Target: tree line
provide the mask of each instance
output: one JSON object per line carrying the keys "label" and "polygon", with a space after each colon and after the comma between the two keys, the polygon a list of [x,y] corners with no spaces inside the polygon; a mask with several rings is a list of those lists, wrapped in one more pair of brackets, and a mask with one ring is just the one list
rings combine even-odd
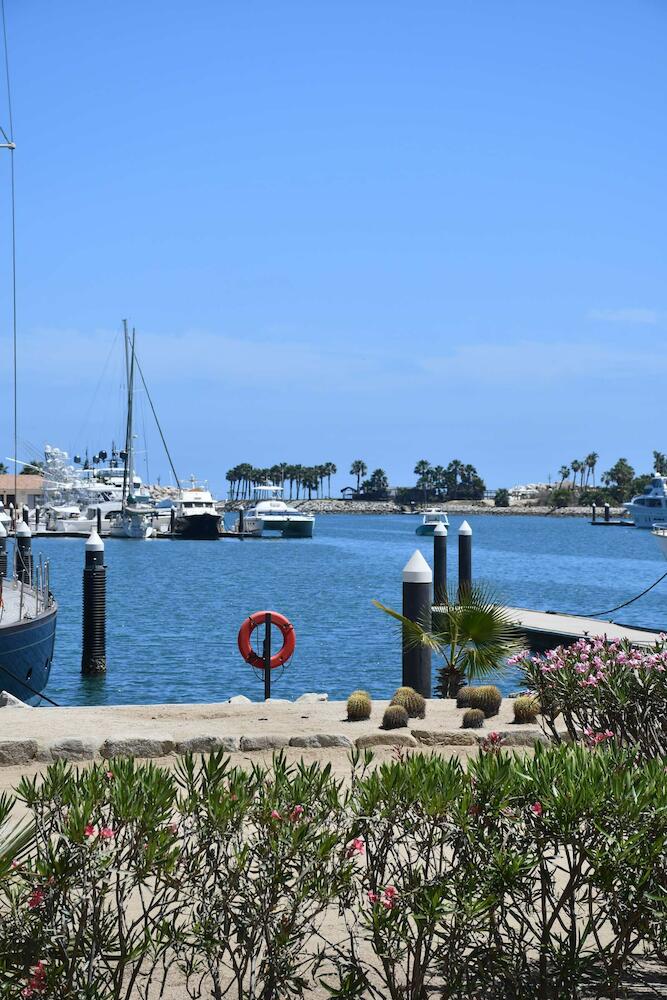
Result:
{"label": "tree line", "polygon": [[414,473],[417,477],[416,489],[421,492],[424,503],[430,498],[437,498],[442,500],[461,499],[482,499],[486,490],[485,483],[474,466],[455,459],[449,462],[447,466],[437,465],[433,466],[428,460],[422,459],[417,462],[414,468]]}
{"label": "tree line", "polygon": [[230,485],[229,492],[230,499],[240,500],[249,498],[255,486],[262,485],[270,482],[283,487],[288,493],[289,499],[305,498],[307,493],[308,499],[313,499],[313,491],[316,497],[325,497],[325,480],[327,484],[327,496],[331,497],[331,477],[337,473],[337,467],[332,461],[315,466],[294,465],[284,462],[268,467],[255,467],[248,463],[242,463],[227,471],[226,478]]}
{"label": "tree line", "polygon": [[563,505],[569,502],[567,494],[577,494],[577,500],[581,505],[608,499],[621,503],[644,491],[654,474],[667,476],[667,455],[658,451],[653,451],[653,463],[654,473],[645,473],[638,475],[625,457],[620,458],[600,476],[601,485],[596,485],[595,471],[599,457],[594,451],[581,460],[576,460],[563,464],[559,470],[559,480],[553,494],[554,501]]}

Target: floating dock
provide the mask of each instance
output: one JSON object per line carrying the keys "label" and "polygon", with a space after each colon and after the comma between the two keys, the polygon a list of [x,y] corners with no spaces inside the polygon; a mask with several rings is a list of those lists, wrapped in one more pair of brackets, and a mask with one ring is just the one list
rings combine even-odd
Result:
{"label": "floating dock", "polygon": [[652,646],[659,638],[661,632],[636,626],[629,626],[606,620],[570,614],[511,607],[505,609],[516,622],[525,635],[531,648],[536,651],[544,651],[562,644],[570,644],[582,638],[603,637],[610,639],[624,639],[636,646]]}

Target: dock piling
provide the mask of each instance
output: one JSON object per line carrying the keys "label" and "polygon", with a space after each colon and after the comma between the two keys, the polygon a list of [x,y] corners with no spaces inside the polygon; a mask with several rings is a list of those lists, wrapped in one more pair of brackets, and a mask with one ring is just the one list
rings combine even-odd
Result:
{"label": "dock piling", "polygon": [[439,605],[446,603],[447,597],[447,527],[442,523],[438,523],[434,530],[434,575],[433,579],[434,585],[434,604]]}
{"label": "dock piling", "polygon": [[472,529],[465,519],[459,528],[458,537],[458,596],[460,600],[463,593],[470,590],[472,586]]}
{"label": "dock piling", "polygon": [[15,534],[16,546],[15,554],[16,564],[16,578],[26,585],[30,585],[32,580],[33,562],[31,543],[32,539],[29,525],[23,520],[17,525]]}
{"label": "dock piling", "polygon": [[[433,575],[428,564],[419,550],[415,550],[403,571],[403,617],[426,627],[430,623],[432,603],[431,590]],[[432,689],[431,652],[427,647],[410,643],[404,627],[402,649],[402,684],[413,688],[425,698],[430,698]]]}
{"label": "dock piling", "polygon": [[605,522],[609,522],[610,520],[610,506],[608,502],[605,502],[604,507],[604,518]]}
{"label": "dock piling", "polygon": [[596,523],[597,509],[595,502],[593,502],[591,506],[592,518],[592,523]]}
{"label": "dock piling", "polygon": [[96,520],[97,532],[101,537],[102,529],[102,520],[101,509],[99,506],[96,511]]}
{"label": "dock piling", "polygon": [[0,522],[0,589],[2,579],[7,577],[7,532],[2,522]]}
{"label": "dock piling", "polygon": [[98,675],[106,672],[106,568],[104,564],[104,543],[96,531],[92,530],[85,547],[85,564],[83,574],[83,641],[81,671],[83,675]]}

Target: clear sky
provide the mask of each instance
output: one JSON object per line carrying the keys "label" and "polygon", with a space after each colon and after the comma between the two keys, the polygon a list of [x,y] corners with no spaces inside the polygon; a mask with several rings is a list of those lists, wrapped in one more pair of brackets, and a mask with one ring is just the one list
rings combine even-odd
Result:
{"label": "clear sky", "polygon": [[[123,425],[118,330],[125,315],[136,325],[140,356],[179,471],[205,477],[221,493],[226,469],[239,462],[335,462],[344,474],[355,457],[386,469],[392,483],[411,483],[417,458],[444,465],[453,457],[475,464],[491,487],[544,479],[564,462],[597,450],[603,470],[621,454],[645,472],[654,447],[666,451],[667,5],[663,0],[438,0],[434,2],[271,0],[113,0],[6,0],[17,147],[21,457],[32,457],[46,442],[77,451],[106,447]],[[1,274],[0,459],[10,455],[8,153],[0,150]],[[150,478],[168,470],[154,434],[149,430]]]}

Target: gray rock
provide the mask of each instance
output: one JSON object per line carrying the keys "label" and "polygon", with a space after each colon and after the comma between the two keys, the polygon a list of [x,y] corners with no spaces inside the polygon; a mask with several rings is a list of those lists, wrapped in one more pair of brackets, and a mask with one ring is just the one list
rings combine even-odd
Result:
{"label": "gray rock", "polygon": [[352,742],[347,736],[336,734],[317,734],[305,736],[295,736],[290,739],[289,744],[292,747],[309,748],[328,748],[333,747],[352,748]]}
{"label": "gray rock", "polygon": [[321,702],[328,702],[328,693],[304,693],[296,699],[296,704],[311,704]]}
{"label": "gray rock", "polygon": [[106,740],[99,749],[102,757],[109,758],[117,756],[122,757],[133,757],[146,758],[166,756],[174,750],[174,743],[172,739],[157,735],[135,736],[115,736]]}
{"label": "gray rock", "polygon": [[8,766],[26,763],[35,759],[38,751],[38,744],[36,740],[30,739],[25,740],[18,740],[4,741],[0,742],[0,766]]}
{"label": "gray rock", "polygon": [[289,736],[285,736],[274,734],[265,734],[267,735],[247,736],[242,736],[240,740],[240,749],[243,751],[254,751],[275,749],[279,749],[289,745]]}
{"label": "gray rock", "polygon": [[242,695],[236,695],[228,699],[228,703],[234,705],[239,705],[252,704],[252,700]]}
{"label": "gray rock", "polygon": [[181,754],[188,753],[210,753],[222,750],[228,752],[238,751],[240,748],[240,737],[236,736],[215,736],[199,735],[188,739],[177,742],[175,748],[177,753]]}
{"label": "gray rock", "polygon": [[551,741],[547,735],[540,730],[518,730],[510,731],[504,730],[500,734],[503,738],[503,745],[511,747],[531,747],[538,743],[545,745],[549,745]]}
{"label": "gray rock", "polygon": [[433,731],[412,729],[411,733],[421,744],[429,746],[441,745],[460,746],[468,746],[477,744],[479,741],[474,733],[463,731]]}
{"label": "gray rock", "polygon": [[293,704],[289,699],[280,698],[276,698],[270,697],[264,701],[264,704],[276,704],[280,705],[285,704]]}
{"label": "gray rock", "polygon": [[398,746],[417,747],[419,742],[409,733],[401,733],[397,732],[386,732],[372,733],[360,736],[355,741],[356,747],[360,749],[368,747],[379,746]]}
{"label": "gray rock", "polygon": [[49,745],[48,752],[51,759],[56,760],[60,759],[70,761],[80,761],[92,759],[94,757],[96,748],[93,743],[76,738],[62,739]]}
{"label": "gray rock", "polygon": [[33,706],[28,705],[8,692],[4,691],[0,691],[0,707],[13,707],[31,709]]}

